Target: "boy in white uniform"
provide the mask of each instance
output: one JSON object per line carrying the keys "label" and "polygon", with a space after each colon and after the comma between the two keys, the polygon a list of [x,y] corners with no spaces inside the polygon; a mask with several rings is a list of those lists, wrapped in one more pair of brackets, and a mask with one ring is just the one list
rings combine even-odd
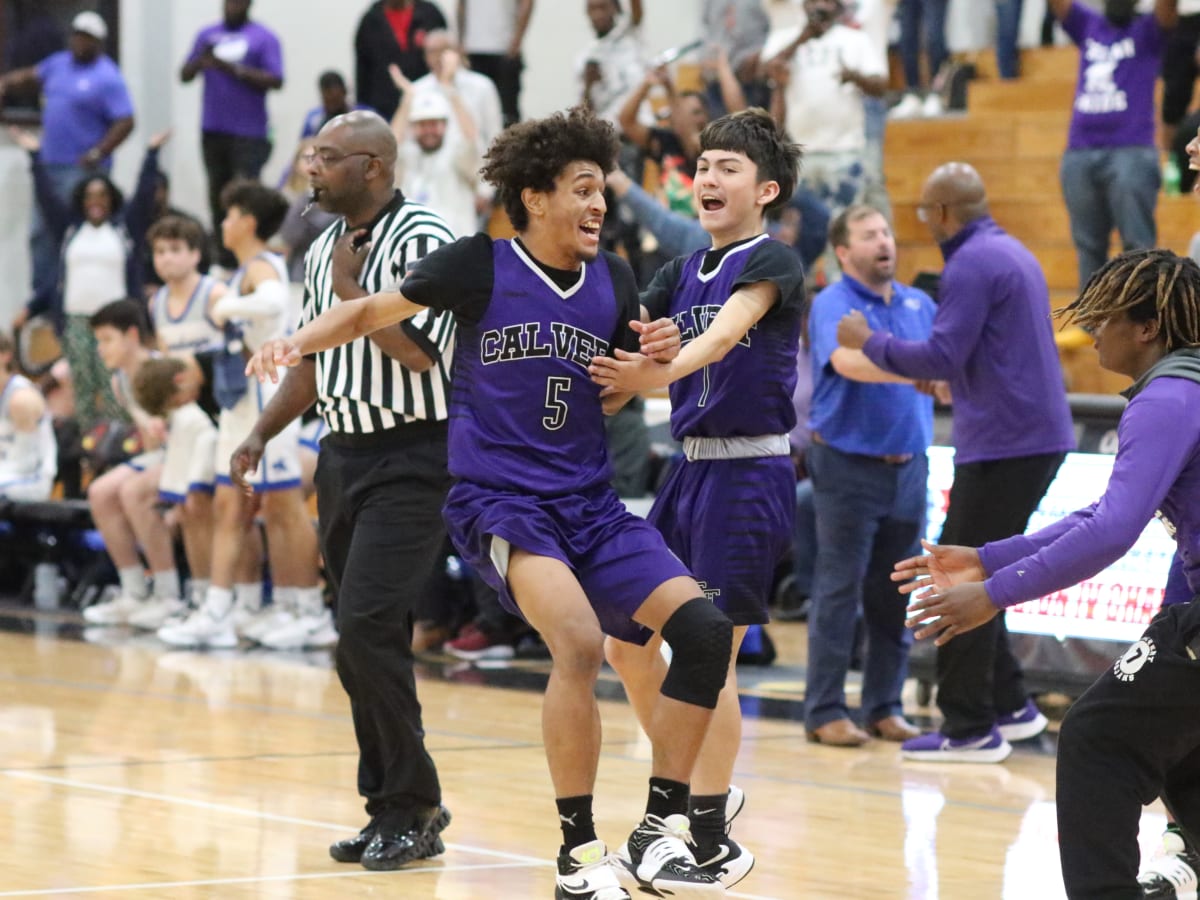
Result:
{"label": "boy in white uniform", "polygon": [[[220,405],[216,465],[215,525],[212,555],[211,583],[201,606],[184,621],[165,625],[157,632],[161,640],[176,646],[236,647],[233,583],[241,545],[241,524],[247,520],[250,502],[229,479],[230,456],[251,430],[276,388],[239,377],[243,354],[289,332],[289,300],[286,267],[281,257],[266,250],[266,243],[283,221],[289,204],[281,194],[255,182],[241,181],[228,185],[222,197],[226,215],[222,223],[223,241],[240,263],[224,294],[208,310],[212,321],[224,329],[225,347],[214,364],[214,385]],[[298,443],[299,424],[295,421],[268,444],[260,466],[247,478],[261,502],[277,604],[283,609],[324,610],[318,582],[316,537],[303,503]]]}
{"label": "boy in white uniform", "polygon": [[0,331],[0,497],[13,500],[42,501],[49,499],[57,472],[57,445],[46,403],[40,391],[25,377],[13,371],[14,345],[8,334]]}

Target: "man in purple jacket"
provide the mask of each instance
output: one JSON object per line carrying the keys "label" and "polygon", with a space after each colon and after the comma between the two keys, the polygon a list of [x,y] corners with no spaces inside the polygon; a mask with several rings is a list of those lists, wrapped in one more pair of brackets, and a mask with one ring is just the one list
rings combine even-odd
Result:
{"label": "man in purple jacket", "polygon": [[[906,582],[900,592],[914,593],[908,624],[941,645],[997,617],[1004,608],[1080,583],[1127,553],[1150,519],[1157,516],[1175,537],[1191,594],[1200,594],[1200,326],[1200,266],[1165,250],[1140,250],[1123,254],[1102,267],[1067,311],[1073,322],[1093,332],[1101,367],[1136,379],[1124,393],[1130,400],[1118,426],[1118,449],[1108,486],[1101,500],[1031,535],[986,544],[979,548],[925,545],[928,554],[899,562],[892,579]],[[1157,615],[1144,634],[1072,707],[1062,725],[1058,745],[1057,796],[1060,854],[1069,898],[1129,898],[1147,896],[1137,882],[1140,807],[1160,795],[1193,845],[1200,832],[1200,603],[1172,604]]]}
{"label": "man in purple jacket", "polygon": [[[941,248],[946,262],[939,289],[940,302],[928,340],[902,340],[881,330],[873,333],[860,312],[848,313],[838,327],[839,344],[862,351],[879,368],[917,380],[949,381],[954,405],[952,441],[956,451],[954,480],[940,542],[975,546],[1022,533],[1075,439],[1051,328],[1047,284],[1036,258],[990,218],[983,181],[970,165],[951,162],[935,170],[923,186],[918,213]],[[1030,738],[1046,728],[1046,720],[1028,698],[1019,664],[1010,649],[1003,616],[963,640],[937,650],[938,705],[945,719],[940,730],[903,743],[904,758],[929,761],[1000,762],[1012,751],[1008,741]]]}

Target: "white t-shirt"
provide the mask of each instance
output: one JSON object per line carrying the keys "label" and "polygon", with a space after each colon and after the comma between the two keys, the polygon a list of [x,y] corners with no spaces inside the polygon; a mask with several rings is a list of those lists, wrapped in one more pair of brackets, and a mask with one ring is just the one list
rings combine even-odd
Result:
{"label": "white t-shirt", "polygon": [[865,146],[863,94],[856,85],[840,82],[842,69],[853,69],[866,76],[887,77],[885,59],[875,49],[870,38],[862,32],[836,23],[821,37],[808,40],[797,49],[791,61],[791,73],[786,95],[786,125],[791,137],[813,152],[834,152],[861,151]]}
{"label": "white t-shirt", "polygon": [[475,197],[478,180],[476,176],[480,158],[475,149],[465,142],[460,134],[447,129],[441,148],[431,153],[424,151],[411,136],[398,147],[397,180],[403,193],[408,199],[427,206],[439,213],[457,238],[476,233]]}
{"label": "white t-shirt", "polygon": [[641,83],[647,70],[647,56],[642,43],[640,27],[632,25],[625,14],[617,15],[615,25],[605,36],[594,40],[577,59],[576,72],[579,85],[579,97],[583,96],[584,72],[589,61],[598,63],[602,78],[590,89],[595,114],[617,125],[620,110],[627,95]]}
{"label": "white t-shirt", "polygon": [[122,235],[109,221],[99,226],[84,222],[70,239],[65,251],[64,310],[67,315],[91,315],[107,303],[126,297],[126,247]]}
{"label": "white t-shirt", "polygon": [[517,0],[463,0],[464,12],[464,29],[462,37],[462,46],[467,53],[501,55],[507,53],[515,31],[517,6]]}
{"label": "white t-shirt", "polygon": [[49,413],[44,414],[33,432],[19,432],[13,427],[9,412],[9,405],[12,395],[18,390],[35,388],[29,380],[19,374],[11,374],[0,390],[0,496],[15,500],[40,501],[49,499],[57,470],[57,445]]}

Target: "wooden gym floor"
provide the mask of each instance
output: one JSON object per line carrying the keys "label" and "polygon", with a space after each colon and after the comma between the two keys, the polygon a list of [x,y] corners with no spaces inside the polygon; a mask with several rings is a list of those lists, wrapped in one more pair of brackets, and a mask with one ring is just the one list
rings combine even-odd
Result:
{"label": "wooden gym floor", "polygon": [[[541,745],[539,705],[546,663],[533,661],[481,669],[432,657],[418,669],[428,745],[439,766],[447,805],[453,814],[444,857],[394,873],[374,873],[330,860],[326,845],[358,830],[366,821],[354,787],[357,762],[347,703],[327,653],[179,652],[120,629],[82,631],[75,616],[9,610],[0,621],[0,897],[199,898],[550,898],[559,837]],[[745,898],[1021,898],[1061,898],[1055,826],[1052,735],[1024,743],[1002,766],[901,763],[895,746],[877,742],[855,751],[806,744],[801,718],[803,625],[771,626],[781,652],[776,667],[744,671],[745,736],[735,778],[749,798],[734,835],[757,854],[757,867],[729,896]],[[598,832],[613,848],[625,838],[644,804],[649,748],[610,674],[601,687],[604,736],[596,805]],[[1146,811],[1142,831],[1143,852],[1153,852],[1164,819],[1160,808]],[[928,712],[909,700],[910,714],[928,726]]]}

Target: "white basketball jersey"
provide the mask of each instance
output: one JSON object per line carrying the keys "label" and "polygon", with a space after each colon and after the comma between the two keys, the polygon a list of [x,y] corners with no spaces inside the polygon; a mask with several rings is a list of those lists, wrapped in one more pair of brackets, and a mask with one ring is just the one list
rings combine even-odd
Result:
{"label": "white basketball jersey", "polygon": [[169,307],[168,287],[163,286],[155,293],[152,303],[152,310],[155,329],[169,355],[195,354],[219,348],[223,340],[223,331],[208,316],[208,301],[213,288],[218,282],[209,276],[202,276],[183,312],[177,317],[172,317]]}
{"label": "white basketball jersey", "polygon": [[[285,304],[278,314],[254,319],[236,318],[236,322],[242,329],[245,348],[252,351],[257,349],[269,340],[287,335],[293,330],[295,319],[290,312],[289,304]],[[287,289],[289,281],[285,260],[280,255],[267,251],[254,258],[264,260],[272,265],[283,287]],[[245,275],[246,265],[238,268],[228,282],[228,290],[234,296],[241,296],[241,283]]]}
{"label": "white basketball jersey", "polygon": [[27,481],[31,484],[41,481],[48,487],[53,481],[56,474],[57,458],[57,446],[49,413],[45,413],[34,432],[18,432],[13,426],[8,412],[12,395],[21,388],[33,388],[32,383],[24,376],[12,374],[0,394],[0,494],[6,493],[5,487]]}

